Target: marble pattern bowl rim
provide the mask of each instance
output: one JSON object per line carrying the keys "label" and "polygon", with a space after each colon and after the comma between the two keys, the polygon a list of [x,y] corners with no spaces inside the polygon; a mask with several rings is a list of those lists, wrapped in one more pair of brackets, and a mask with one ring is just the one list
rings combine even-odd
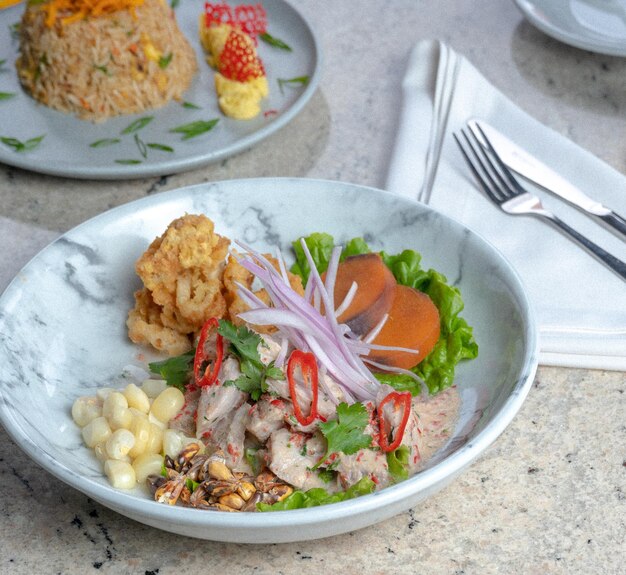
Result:
{"label": "marble pattern bowl rim", "polygon": [[[531,303],[527,298],[519,275],[495,247],[460,223],[429,207],[412,200],[372,187],[329,180],[286,177],[282,178],[253,178],[192,185],[130,202],[104,212],[73,228],[42,250],[24,269],[28,268],[46,250],[56,242],[94,224],[161,202],[165,202],[201,191],[211,186],[219,188],[266,185],[280,190],[290,185],[320,190],[330,187],[377,195],[444,219],[461,232],[470,235],[487,250],[505,273],[507,281],[512,282],[524,320],[522,338],[525,344],[516,381],[500,409],[486,426],[469,442],[433,466],[406,480],[377,492],[347,501],[319,507],[270,513],[246,514],[210,512],[178,506],[167,506],[100,484],[61,464],[22,434],[14,413],[7,411],[5,402],[0,402],[0,420],[11,437],[33,460],[56,477],[104,505],[132,518],[169,531],[183,533],[171,527],[179,522],[185,526],[185,534],[197,529],[191,536],[207,539],[243,542],[281,542],[303,540],[349,531],[355,516],[369,515],[370,519],[362,520],[357,528],[373,524],[412,506],[423,492],[430,495],[455,477],[491,445],[510,423],[521,407],[532,384],[538,363],[538,336]],[[294,529],[301,528],[303,532],[273,537],[267,533],[273,529]],[[0,298],[0,313],[6,294],[18,288],[19,273]],[[246,533],[240,537],[222,536],[217,533],[222,529],[228,532],[242,529]],[[330,522],[337,524],[329,533],[319,527]],[[260,529],[266,532],[258,538],[251,534]],[[392,514],[385,508],[396,508]]]}

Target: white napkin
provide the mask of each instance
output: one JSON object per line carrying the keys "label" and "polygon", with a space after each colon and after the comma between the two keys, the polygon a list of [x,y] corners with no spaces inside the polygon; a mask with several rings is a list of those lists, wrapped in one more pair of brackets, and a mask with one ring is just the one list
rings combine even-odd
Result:
{"label": "white napkin", "polygon": [[[485,120],[594,198],[622,214],[626,214],[626,178],[592,155],[523,112],[497,90],[466,60],[439,41],[421,41],[412,50],[403,84],[404,97],[400,126],[387,180],[387,189],[423,202],[459,221],[488,240],[506,257],[521,276],[536,312],[540,331],[540,362],[545,365],[626,370],[626,283],[551,226],[533,217],[506,215],[484,197],[470,173],[452,137],[471,118]],[[544,205],[571,225],[620,259],[626,260],[626,242],[575,209],[529,185],[543,197]]]}

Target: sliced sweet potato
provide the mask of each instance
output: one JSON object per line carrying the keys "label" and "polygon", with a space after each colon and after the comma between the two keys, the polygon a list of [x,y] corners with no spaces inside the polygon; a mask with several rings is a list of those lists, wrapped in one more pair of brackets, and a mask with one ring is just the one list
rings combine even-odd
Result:
{"label": "sliced sweet potato", "polygon": [[390,366],[409,369],[415,366],[430,353],[439,338],[440,332],[440,322],[438,310],[432,301],[426,294],[407,286],[397,285],[395,291],[395,296],[389,313],[389,317],[382,329],[372,343],[388,346],[395,346],[419,350],[415,353],[399,351],[373,350],[368,357],[374,361]]}
{"label": "sliced sweet potato", "polygon": [[349,306],[338,318],[339,322],[346,323],[357,335],[365,335],[377,325],[385,313],[391,309],[396,283],[394,276],[378,254],[370,253],[347,257],[338,267],[334,293],[335,306],[340,306],[354,282],[359,286]]}

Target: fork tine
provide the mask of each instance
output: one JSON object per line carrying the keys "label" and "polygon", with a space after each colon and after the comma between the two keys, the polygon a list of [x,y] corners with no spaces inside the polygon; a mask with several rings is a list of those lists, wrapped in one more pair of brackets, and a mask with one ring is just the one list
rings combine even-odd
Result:
{"label": "fork tine", "polygon": [[[506,165],[499,166],[483,146],[474,131],[470,129],[470,133],[473,138],[472,143],[472,150],[480,162],[484,170],[488,173],[493,184],[498,190],[500,200],[503,202],[517,195],[521,192],[510,185],[509,181],[503,176],[503,172],[507,170]],[[508,177],[513,178],[510,174]],[[495,151],[491,146],[491,150]]]}
{"label": "fork tine", "polygon": [[[462,128],[461,133],[465,141],[465,146],[460,140],[455,133],[453,136],[465,160],[471,171],[481,186],[483,190],[491,200],[497,203],[502,203],[506,199],[501,193],[498,186],[491,175],[488,170],[465,131]],[[471,158],[466,148],[468,148],[474,159]]]}
{"label": "fork tine", "polygon": [[[525,193],[526,190],[521,186],[508,167],[503,161],[482,129],[480,125],[477,123],[473,125],[468,125],[469,130],[480,145],[480,142],[474,130],[478,130],[490,153],[490,155],[495,161],[499,169],[499,174],[503,174],[506,178],[509,184],[514,190],[516,195],[517,194]],[[484,152],[483,146],[480,146],[482,151]]]}

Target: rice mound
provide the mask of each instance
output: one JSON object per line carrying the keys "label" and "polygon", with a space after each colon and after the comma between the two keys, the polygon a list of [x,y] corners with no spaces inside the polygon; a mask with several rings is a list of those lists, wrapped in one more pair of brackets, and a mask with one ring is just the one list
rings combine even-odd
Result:
{"label": "rice mound", "polygon": [[83,119],[99,122],[116,115],[135,113],[163,106],[173,99],[180,100],[197,70],[196,56],[193,49],[178,27],[173,10],[162,0],[146,0],[132,11],[122,9],[110,13],[63,23],[63,14],[59,14],[51,26],[47,26],[45,4],[31,2],[26,9],[20,25],[20,55],[15,63],[21,83],[36,100],[52,108],[73,114]]}

